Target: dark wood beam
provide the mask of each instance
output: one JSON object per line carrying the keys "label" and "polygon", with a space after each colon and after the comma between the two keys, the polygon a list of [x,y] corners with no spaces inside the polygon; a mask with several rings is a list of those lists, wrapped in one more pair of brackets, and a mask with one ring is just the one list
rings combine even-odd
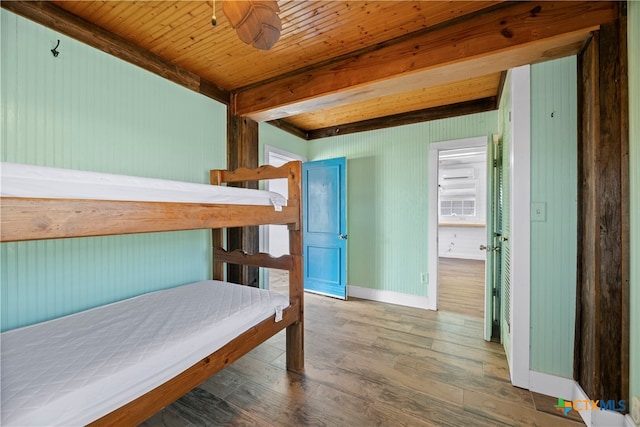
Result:
{"label": "dark wood beam", "polygon": [[496,106],[498,109],[501,103],[502,97],[502,96],[504,92],[505,86],[507,79],[507,71],[503,71],[500,76],[500,81],[498,87],[498,91],[496,97]]}
{"label": "dark wood beam", "polygon": [[619,20],[602,26],[578,58],[579,72],[578,205],[578,254],[577,277],[576,330],[574,358],[574,376],[589,397],[595,399],[628,400],[629,356],[629,211],[628,105],[626,57],[626,19],[623,14]]}
{"label": "dark wood beam", "polygon": [[267,122],[268,123],[289,133],[302,139],[308,140],[309,136],[307,131],[293,124],[288,121],[280,119]]}
{"label": "dark wood beam", "polygon": [[229,106],[231,97],[228,91],[205,79],[172,63],[165,60],[157,55],[134,44],[49,2],[45,1],[1,1],[0,6],[3,8],[49,28],[146,70],[203,95],[225,104]]}
{"label": "dark wood beam", "polygon": [[[241,167],[254,168],[258,167],[258,123],[250,119],[233,115],[227,108],[227,169],[232,171]],[[228,228],[227,232],[227,251],[240,250],[252,254],[259,253],[259,227]],[[233,264],[227,264],[227,281],[257,287],[259,286],[259,267]],[[234,185],[245,188],[258,188],[258,182],[246,182],[242,183],[234,183]]]}
{"label": "dark wood beam", "polygon": [[396,43],[382,45],[376,50],[330,63],[236,92],[233,106],[235,114],[250,117],[257,121],[268,121],[342,104],[347,98],[351,103],[448,83],[475,76],[479,76],[563,55],[567,47],[582,42],[587,35],[601,24],[615,19],[613,2],[562,2],[514,2],[505,7],[494,9],[466,20],[458,20],[453,24],[423,31],[410,38],[403,38]]}
{"label": "dark wood beam", "polygon": [[411,124],[484,112],[497,109],[496,97],[490,97],[472,101],[463,102],[455,104],[394,115],[373,119],[314,130],[307,131],[309,140],[348,134]]}

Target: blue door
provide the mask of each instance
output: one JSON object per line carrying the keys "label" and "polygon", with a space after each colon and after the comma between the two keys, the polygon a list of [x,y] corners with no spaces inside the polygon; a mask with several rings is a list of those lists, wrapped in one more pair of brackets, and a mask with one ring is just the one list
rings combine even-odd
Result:
{"label": "blue door", "polygon": [[347,243],[346,220],[346,158],[341,158],[303,163],[303,231],[305,268],[304,269],[304,290],[338,298],[346,299],[346,255]]}

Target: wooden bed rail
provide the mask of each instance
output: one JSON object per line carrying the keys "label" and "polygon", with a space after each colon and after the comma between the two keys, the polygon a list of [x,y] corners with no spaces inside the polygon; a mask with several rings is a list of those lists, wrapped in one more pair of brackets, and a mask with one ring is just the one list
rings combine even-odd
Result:
{"label": "wooden bed rail", "polygon": [[1,214],[0,241],[4,242],[127,234],[242,226],[247,223],[258,224],[299,224],[297,201],[293,201],[279,213],[271,206],[233,205],[233,210],[227,205],[187,203],[115,201],[104,200],[39,199],[1,197],[2,210]]}
{"label": "wooden bed rail", "polygon": [[225,249],[217,247],[218,248],[214,248],[214,257],[217,261],[222,262],[243,265],[248,265],[257,267],[272,268],[291,271],[294,267],[294,255],[283,255],[279,257],[273,257],[267,253],[249,254],[241,250],[227,251]]}
{"label": "wooden bed rail", "polygon": [[268,165],[261,166],[255,169],[239,168],[233,171],[223,170],[210,170],[211,183],[215,185],[220,185],[223,183],[234,183],[261,180],[287,178],[295,181],[299,181],[301,176],[301,162],[297,161],[291,161],[279,167]]}
{"label": "wooden bed rail", "polygon": [[255,169],[240,168],[234,171],[222,170],[210,170],[210,183],[214,185],[221,185],[225,183],[243,183],[261,180],[276,179],[280,179],[284,178],[288,180],[288,200],[300,200],[302,173],[302,163],[299,161],[291,161],[279,167],[275,167],[270,165],[261,166]]}
{"label": "wooden bed rail", "polygon": [[211,172],[211,183],[239,182],[256,176],[261,179],[289,178],[289,200],[280,213],[271,206],[234,205],[232,210],[229,205],[195,203],[149,202],[71,199],[41,199],[6,197],[1,198],[2,211],[0,217],[0,242],[6,242],[126,234],[242,226],[248,224],[287,224],[290,229],[300,229],[300,191],[301,163],[291,162],[278,168],[267,166],[260,167],[255,173],[248,169],[242,169],[232,172],[215,170]]}
{"label": "wooden bed rail", "polygon": [[[302,255],[301,230],[302,213],[301,199],[302,163],[298,161],[291,161],[279,167],[268,165],[258,167],[254,169],[240,168],[233,171],[223,170],[210,170],[210,184],[215,185],[245,183],[271,179],[287,179],[288,185],[288,194],[287,207],[294,208],[297,212],[295,220],[286,223],[290,232],[290,255]],[[212,245],[214,249],[213,264],[213,279],[224,280],[225,276],[223,266],[228,258],[228,253],[220,249],[224,246],[223,241],[223,234],[221,229],[212,229]],[[243,261],[238,262],[236,257],[236,261],[228,261],[233,264],[257,266]],[[273,267],[287,270],[289,268]],[[256,265],[260,267],[266,267],[263,265]],[[269,223],[276,224],[274,221]]]}

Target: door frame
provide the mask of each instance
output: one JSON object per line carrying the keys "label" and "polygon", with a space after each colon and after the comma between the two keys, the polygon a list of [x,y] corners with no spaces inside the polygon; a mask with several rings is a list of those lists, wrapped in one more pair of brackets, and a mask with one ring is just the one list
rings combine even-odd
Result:
{"label": "door frame", "polygon": [[[347,157],[342,157],[316,160],[303,164],[303,175],[302,179],[303,195],[303,253],[305,258],[304,263],[304,291],[344,300],[348,299],[348,288],[347,284],[348,276],[348,243],[347,239],[348,229],[347,202]],[[336,188],[338,199],[338,235],[331,236],[326,232],[311,232],[310,219],[311,208],[309,204],[312,193],[309,189],[309,183],[311,182],[310,171],[335,171],[337,167],[337,179]],[[309,248],[325,248],[338,249],[339,260],[337,267],[338,286],[333,287],[311,276],[312,269],[310,265]],[[324,270],[329,271],[333,270],[325,267]]]}
{"label": "door frame", "polygon": [[429,275],[427,295],[427,308],[431,310],[437,310],[438,292],[438,260],[439,256],[438,237],[438,185],[439,163],[439,152],[454,149],[476,147],[481,147],[485,148],[487,146],[488,136],[479,136],[470,138],[435,142],[430,145],[429,158],[429,228],[428,226],[429,238],[428,250],[429,256]]}
{"label": "door frame", "polygon": [[511,352],[509,369],[512,384],[529,390],[530,382],[530,275],[531,253],[530,221],[531,215],[531,107],[530,64],[511,69],[511,133],[512,137],[510,158],[502,160],[510,162],[511,196],[510,200],[511,217],[511,234],[510,238],[511,262]]}
{"label": "door frame", "polygon": [[[302,162],[306,162],[307,158],[298,154],[286,151],[276,147],[265,144],[263,150],[263,163],[270,165],[270,160],[272,154],[288,161],[298,160]],[[270,243],[270,236],[269,225],[260,226],[259,231],[259,247],[261,252],[269,253]],[[260,268],[261,272],[260,283],[262,283],[262,288],[267,289],[269,288],[269,270]],[[264,184],[265,190],[269,190],[269,181],[267,180]]]}

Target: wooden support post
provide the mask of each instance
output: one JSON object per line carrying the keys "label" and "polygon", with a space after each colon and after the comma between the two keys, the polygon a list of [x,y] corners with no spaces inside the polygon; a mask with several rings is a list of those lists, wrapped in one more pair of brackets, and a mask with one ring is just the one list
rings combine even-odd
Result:
{"label": "wooden support post", "polygon": [[[290,302],[298,301],[300,313],[299,316],[299,321],[289,326],[286,332],[286,364],[289,371],[298,373],[302,373],[304,369],[304,273],[302,227],[302,209],[300,209],[298,228],[289,230],[289,249],[294,261],[294,267],[289,273],[289,294]],[[302,201],[301,195],[302,187],[302,164],[298,163],[296,167],[291,172],[296,175],[296,179],[290,179],[288,189],[288,198]]]}
{"label": "wooden support post", "polygon": [[629,332],[628,300],[629,284],[629,222],[628,107],[626,57],[626,15],[621,12],[619,20],[602,26],[578,58],[579,74],[579,112],[578,264],[574,377],[591,399],[628,400]]}
{"label": "wooden support post", "polygon": [[[258,166],[258,123],[252,120],[233,115],[227,108],[227,169],[234,170],[240,167],[254,168]],[[259,229],[256,225],[251,227],[231,228],[227,230],[227,250],[231,251],[239,249],[251,253],[257,253],[259,249]],[[227,281],[257,287],[259,286],[259,268],[251,266],[230,265],[227,268]],[[236,185],[246,188],[258,188],[257,182],[241,183]]]}
{"label": "wooden support post", "polygon": [[[212,229],[212,240],[211,242],[213,250],[212,251],[212,279],[221,281],[225,281],[224,268],[224,263],[216,259],[215,254],[215,248],[220,248],[224,247],[223,234],[223,230],[218,228],[216,229]],[[210,185],[221,185],[222,183],[221,176],[219,172],[213,172],[213,170],[210,174]]]}

